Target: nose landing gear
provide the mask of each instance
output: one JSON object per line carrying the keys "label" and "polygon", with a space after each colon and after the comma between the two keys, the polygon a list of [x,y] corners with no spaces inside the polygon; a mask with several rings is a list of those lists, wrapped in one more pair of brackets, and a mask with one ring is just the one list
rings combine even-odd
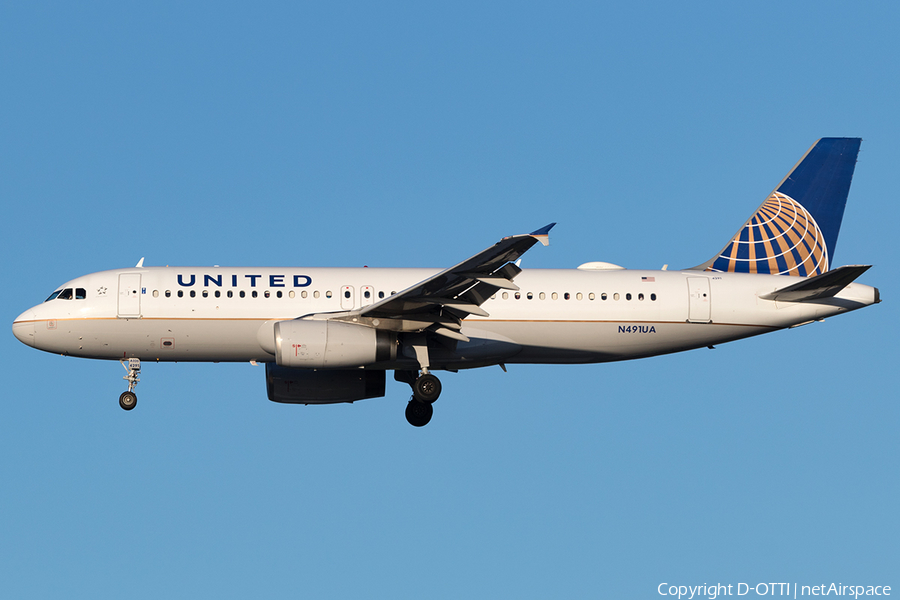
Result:
{"label": "nose landing gear", "polygon": [[136,394],[130,391],[126,391],[121,394],[119,398],[119,403],[121,408],[127,411],[134,409],[137,403],[137,398]]}
{"label": "nose landing gear", "polygon": [[136,358],[132,358],[128,360],[127,367],[125,359],[119,361],[128,373],[122,378],[129,382],[129,386],[128,391],[122,393],[119,398],[119,403],[121,408],[127,411],[133,410],[136,406],[137,402],[137,396],[133,391],[135,387],[140,380],[139,375],[141,368],[141,360]]}

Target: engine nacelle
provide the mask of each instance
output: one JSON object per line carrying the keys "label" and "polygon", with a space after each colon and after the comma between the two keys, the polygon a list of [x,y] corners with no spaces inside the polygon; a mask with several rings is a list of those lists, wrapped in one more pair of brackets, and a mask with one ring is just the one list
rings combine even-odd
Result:
{"label": "engine nacelle", "polygon": [[266,381],[269,400],[282,403],[307,404],[325,404],[347,402],[384,396],[386,376],[384,370],[374,371],[361,369],[339,370],[324,370],[318,371],[281,367],[271,363],[266,363]]}
{"label": "engine nacelle", "polygon": [[280,321],[274,325],[276,362],[279,366],[312,369],[333,369],[359,367],[396,359],[397,353],[397,339],[395,334],[364,326],[334,321],[306,320]]}

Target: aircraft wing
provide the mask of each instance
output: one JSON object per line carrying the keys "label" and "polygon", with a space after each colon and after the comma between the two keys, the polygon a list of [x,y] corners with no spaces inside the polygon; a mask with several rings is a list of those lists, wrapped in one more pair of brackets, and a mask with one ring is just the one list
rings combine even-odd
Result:
{"label": "aircraft wing", "polygon": [[[500,289],[519,290],[512,280],[522,271],[514,262],[537,242],[548,245],[550,229],[556,224],[552,223],[529,234],[517,235],[504,238],[497,243],[460,263],[383,300],[351,313],[370,322],[379,321],[374,325],[402,331],[422,330],[431,327],[433,332],[458,340],[466,340],[459,332],[461,320],[470,315],[489,316],[480,306]],[[394,322],[381,324],[381,320],[389,320]]]}
{"label": "aircraft wing", "polygon": [[825,273],[808,278],[800,282],[760,296],[763,299],[784,302],[801,302],[833,297],[871,267],[871,265],[850,265],[836,268]]}

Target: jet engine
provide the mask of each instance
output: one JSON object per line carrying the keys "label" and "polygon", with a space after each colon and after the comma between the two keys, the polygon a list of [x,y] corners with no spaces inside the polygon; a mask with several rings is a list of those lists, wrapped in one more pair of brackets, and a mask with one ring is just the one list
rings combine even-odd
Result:
{"label": "jet engine", "polygon": [[398,346],[396,334],[356,324],[333,321],[297,319],[274,324],[275,350],[276,362],[278,366],[311,369],[335,369],[359,367],[396,359]]}
{"label": "jet engine", "polygon": [[376,371],[361,369],[337,370],[323,370],[319,371],[284,367],[267,362],[266,367],[266,379],[268,399],[275,402],[299,404],[326,404],[348,402],[370,398],[385,396],[385,371],[381,370]]}

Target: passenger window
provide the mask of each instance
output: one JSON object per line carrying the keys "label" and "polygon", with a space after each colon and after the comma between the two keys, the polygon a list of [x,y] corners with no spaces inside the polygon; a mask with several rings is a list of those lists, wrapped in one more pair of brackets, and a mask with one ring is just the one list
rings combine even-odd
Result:
{"label": "passenger window", "polygon": [[[75,293],[75,299],[80,300],[82,300],[86,298],[86,290],[83,288],[76,288]],[[154,291],[154,296],[158,295],[158,292]]]}
{"label": "passenger window", "polygon": [[153,290],[152,296],[155,298],[159,296],[159,294],[158,290]]}
{"label": "passenger window", "polygon": [[554,300],[557,300],[558,298],[558,293],[554,292],[551,294],[551,298]]}
{"label": "passenger window", "polygon": [[255,290],[254,289],[251,293],[251,297],[253,298],[257,298],[258,296],[258,292]]}
{"label": "passenger window", "polygon": [[570,294],[568,293],[564,293],[564,298],[565,300],[569,300],[570,298]]}
{"label": "passenger window", "polygon": [[280,290],[276,292],[276,296],[277,298],[281,298],[283,297],[282,290],[281,292]]}
{"label": "passenger window", "polygon": [[516,300],[521,299],[521,294],[520,292],[516,292],[514,296]]}
{"label": "passenger window", "polygon": [[589,300],[595,300],[595,294],[593,293],[589,293]]}
{"label": "passenger window", "polygon": [[632,294],[630,293],[626,293],[626,300],[629,301],[632,299]]}
{"label": "passenger window", "polygon": [[533,299],[533,294],[532,292],[528,292],[526,296],[529,300]]}
{"label": "passenger window", "polygon": [[295,291],[291,290],[289,293],[289,297],[293,299],[295,296]]}
{"label": "passenger window", "polygon": [[367,299],[369,299],[371,296],[371,292],[368,290],[367,289],[364,293],[364,297]]}
{"label": "passenger window", "polygon": [[65,300],[71,300],[73,296],[73,290],[70,288],[66,288],[68,289],[64,289],[58,296],[58,299]]}
{"label": "passenger window", "polygon": [[265,298],[269,298],[270,296],[270,292],[269,290],[265,290],[264,292],[264,296]]}
{"label": "passenger window", "polygon": [[508,292],[503,292],[502,295],[502,299],[506,300],[510,297],[509,296]]}
{"label": "passenger window", "polygon": [[232,290],[228,290],[226,295],[227,295],[228,298],[232,298],[233,296],[233,292]]}
{"label": "passenger window", "polygon": [[308,295],[306,290],[302,290],[304,291],[301,291],[301,298],[307,298]]}
{"label": "passenger window", "polygon": [[378,294],[379,299],[383,299],[385,294],[384,295],[384,291],[379,291]]}
{"label": "passenger window", "polygon": [[657,297],[655,293],[652,293],[650,297],[651,301],[656,301]]}
{"label": "passenger window", "polygon": [[542,300],[544,300],[546,298],[546,294],[543,292],[542,292],[539,294],[539,298]]}
{"label": "passenger window", "polygon": [[617,301],[621,298],[620,297],[619,293],[615,293],[614,292],[613,299]]}
{"label": "passenger window", "polygon": [[601,296],[601,300],[606,301],[608,297],[606,293],[602,293]]}
{"label": "passenger window", "polygon": [[581,300],[583,299],[583,294],[579,292],[579,293],[576,294],[576,299],[580,301]]}
{"label": "passenger window", "polygon": [[207,298],[209,294],[207,289],[202,291],[202,296],[203,298]]}
{"label": "passenger window", "polygon": [[318,291],[314,291],[313,293],[313,297],[317,299],[320,297],[320,292]]}
{"label": "passenger window", "polygon": [[216,298],[220,298],[221,296],[221,292],[219,290],[215,290],[214,294]]}
{"label": "passenger window", "polygon": [[326,298],[332,298],[333,295],[331,291],[326,291]]}
{"label": "passenger window", "polygon": [[165,297],[167,298],[171,297],[171,292],[170,290],[166,290],[165,293]]}
{"label": "passenger window", "polygon": [[177,291],[177,295],[179,298],[183,297],[184,293],[183,290],[179,290]]}
{"label": "passenger window", "polygon": [[191,290],[190,293],[190,297],[196,297],[196,292],[195,290]]}
{"label": "passenger window", "polygon": [[349,299],[351,296],[351,294],[349,290],[345,290],[344,295],[345,298]]}
{"label": "passenger window", "polygon": [[643,293],[639,293],[638,295],[638,299],[639,301],[643,301],[644,299],[644,295]]}
{"label": "passenger window", "polygon": [[245,298],[246,294],[247,293],[243,290],[239,291],[239,297],[241,298]]}

